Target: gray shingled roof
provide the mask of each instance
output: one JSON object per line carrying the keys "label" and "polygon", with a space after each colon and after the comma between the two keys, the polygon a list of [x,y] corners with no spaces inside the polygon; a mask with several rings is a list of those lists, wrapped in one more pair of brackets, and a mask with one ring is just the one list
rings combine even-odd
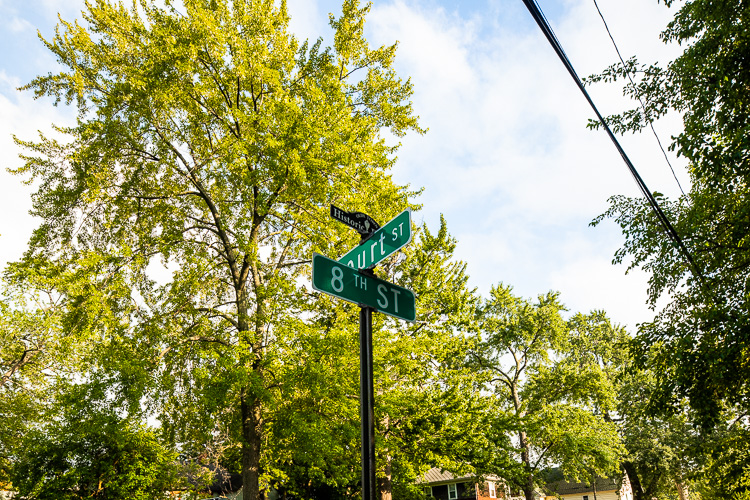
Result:
{"label": "gray shingled roof", "polygon": [[458,477],[451,473],[443,470],[439,468],[433,468],[424,473],[424,483],[433,483],[447,481],[455,481],[459,480],[472,478],[474,476],[468,475]]}
{"label": "gray shingled roof", "polygon": [[[432,484],[447,483],[463,481],[473,481],[478,478],[472,474],[457,475],[439,468],[432,468],[425,473],[421,482],[427,484]],[[494,481],[499,481],[498,477],[494,475],[486,475],[484,476],[487,480]]]}
{"label": "gray shingled roof", "polygon": [[[573,483],[565,481],[555,481],[557,482],[548,483],[547,488],[553,492],[561,494],[568,494],[593,492],[594,490],[593,486],[589,483]],[[597,492],[608,491],[616,491],[618,487],[616,480],[612,478],[596,478],[596,488]]]}

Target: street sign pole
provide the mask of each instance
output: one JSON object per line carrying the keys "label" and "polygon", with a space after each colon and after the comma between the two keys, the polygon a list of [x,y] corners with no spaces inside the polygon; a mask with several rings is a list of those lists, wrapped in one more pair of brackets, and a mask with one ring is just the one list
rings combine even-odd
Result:
{"label": "street sign pole", "polygon": [[381,228],[369,215],[358,212],[348,212],[331,205],[331,217],[357,230],[361,236],[359,246],[349,252],[337,262],[318,254],[313,254],[312,265],[312,288],[336,297],[356,303],[360,306],[360,406],[361,428],[361,484],[363,500],[376,500],[376,477],[373,364],[372,314],[374,310],[408,321],[416,321],[415,297],[412,291],[376,278],[372,267],[411,241],[411,212],[407,209]]}
{"label": "street sign pole", "polygon": [[362,469],[361,473],[362,495],[363,500],[376,500],[376,475],[375,452],[374,419],[374,397],[372,331],[372,316],[373,308],[361,306],[360,311],[360,404],[361,426],[361,463]]}

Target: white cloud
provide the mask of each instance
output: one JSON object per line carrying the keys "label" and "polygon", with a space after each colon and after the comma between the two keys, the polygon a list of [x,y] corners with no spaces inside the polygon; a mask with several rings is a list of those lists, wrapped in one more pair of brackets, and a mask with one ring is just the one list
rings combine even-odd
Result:
{"label": "white cloud", "polygon": [[[513,285],[524,297],[559,288],[564,301],[581,310],[600,308],[611,310],[617,321],[633,326],[651,313],[645,307],[645,280],[624,275],[624,267],[612,267],[609,261],[623,238],[587,224],[606,209],[606,199],[616,193],[640,195],[621,158],[602,131],[589,132],[584,125],[594,114],[536,26],[509,25],[499,18],[461,19],[442,10],[429,10],[420,2],[376,2],[370,22],[371,40],[377,44],[400,40],[397,64],[401,74],[413,77],[415,109],[430,130],[426,137],[406,137],[394,175],[397,181],[427,188],[422,199],[425,220],[435,225],[439,213],[445,213],[450,229],[459,239],[458,255],[468,262],[473,283],[483,291],[500,281]],[[615,51],[591,2],[569,1],[562,8],[557,34],[579,74],[585,76],[614,62]],[[626,5],[612,0],[599,2],[613,31],[628,34],[621,46],[637,53],[645,61],[673,56],[675,50],[663,49],[657,35],[671,14],[648,0],[634,0]],[[643,135],[623,139],[626,150],[653,190],[674,193],[674,181],[651,136]],[[630,105],[615,86],[599,86],[591,91],[603,114],[617,112]],[[586,247],[583,253],[569,250],[576,245]]]}
{"label": "white cloud", "polygon": [[24,31],[33,30],[33,26],[27,20],[17,17],[13,17],[8,24],[9,31],[15,34],[19,33]]}
{"label": "white cloud", "polygon": [[31,208],[31,195],[34,190],[33,186],[23,184],[24,177],[10,174],[7,170],[21,167],[23,163],[19,155],[24,151],[13,142],[13,135],[23,140],[33,140],[37,138],[39,129],[50,135],[52,123],[63,125],[71,122],[72,117],[68,109],[53,107],[48,99],[34,100],[30,92],[20,92],[15,89],[22,84],[19,80],[0,70],[0,114],[3,118],[0,122],[0,149],[3,153],[0,174],[0,248],[0,270],[7,262],[19,259],[26,248],[32,230],[39,222],[28,213]]}

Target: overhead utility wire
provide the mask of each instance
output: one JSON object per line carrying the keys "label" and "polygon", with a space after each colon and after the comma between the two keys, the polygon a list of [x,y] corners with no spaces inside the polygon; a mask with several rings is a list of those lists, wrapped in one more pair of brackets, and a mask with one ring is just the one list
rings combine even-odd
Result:
{"label": "overhead utility wire", "polygon": [[[633,79],[629,71],[627,71],[625,62],[614,39],[612,34],[596,0],[593,0],[594,5],[603,23],[609,37],[612,43],[625,72],[635,91],[637,89]],[[648,119],[648,122],[651,130],[655,138],[679,188],[683,195],[685,195],[684,191],[660,139],[654,128],[653,120]],[[641,96],[636,91],[636,96],[644,113],[645,118],[647,115],[645,105]]]}
{"label": "overhead utility wire", "polygon": [[595,113],[599,121],[602,125],[624,161],[642,193],[646,198],[666,233],[689,264],[694,274],[699,280],[705,289],[707,289],[704,277],[681,238],[674,228],[632,163],[596,106],[588,93],[544,15],[535,0],[523,0],[525,5],[564,65]]}

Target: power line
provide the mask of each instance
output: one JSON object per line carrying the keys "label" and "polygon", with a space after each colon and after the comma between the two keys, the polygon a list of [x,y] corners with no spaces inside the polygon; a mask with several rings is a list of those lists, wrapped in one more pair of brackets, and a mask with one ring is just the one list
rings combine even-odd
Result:
{"label": "power line", "polygon": [[633,79],[627,67],[618,47],[611,33],[607,23],[598,5],[597,0],[593,0],[593,2],[616,52],[626,74],[630,82],[633,86],[637,98],[644,113],[644,117],[648,120],[649,125],[654,136],[679,188],[683,195],[685,195],[684,191],[659,137],[654,128],[653,120],[649,119],[641,95],[637,92],[637,88]]}
{"label": "power line", "polygon": [[687,261],[694,274],[699,280],[705,289],[708,290],[702,272],[695,262],[680,236],[678,234],[639,174],[588,93],[544,15],[535,0],[522,0],[552,47],[588,102],[622,158],[642,193],[647,200],[662,227],[679,251]]}

